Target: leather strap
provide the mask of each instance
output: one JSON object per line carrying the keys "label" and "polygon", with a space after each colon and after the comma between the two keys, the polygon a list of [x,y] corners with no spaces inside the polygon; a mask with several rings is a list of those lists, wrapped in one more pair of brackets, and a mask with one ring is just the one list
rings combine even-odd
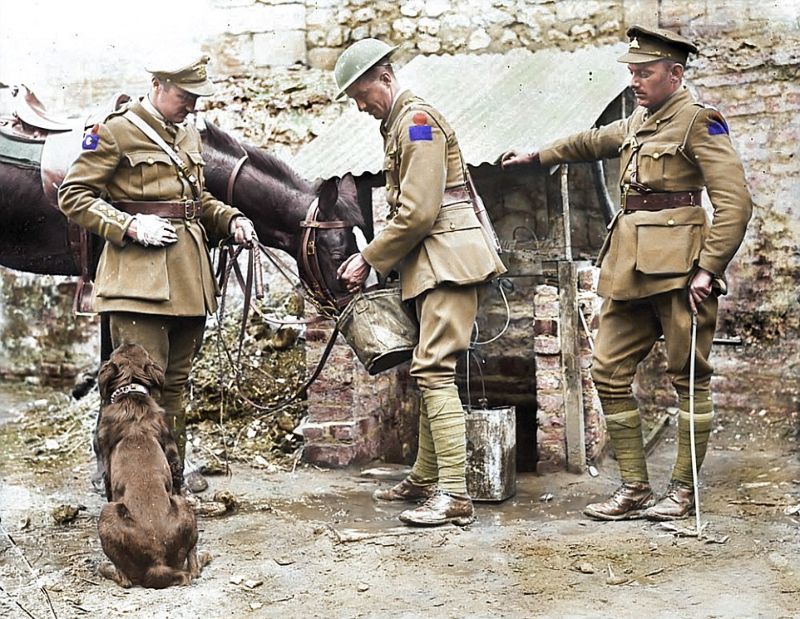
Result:
{"label": "leather strap", "polygon": [[662,193],[651,193],[644,195],[626,195],[624,202],[624,211],[657,211],[666,209],[690,206],[701,206],[701,190],[695,190],[693,191]]}
{"label": "leather strap", "polygon": [[233,195],[235,182],[240,171],[243,166],[248,159],[248,155],[245,153],[236,163],[229,177],[227,185],[226,196],[226,204],[233,207]]}
{"label": "leather strap", "polygon": [[185,201],[165,202],[153,201],[126,201],[114,202],[112,205],[116,208],[131,215],[142,214],[151,214],[166,218],[193,220],[198,219],[202,216],[202,203],[198,200],[187,200]]}
{"label": "leather strap", "polygon": [[454,204],[466,202],[471,202],[471,196],[466,186],[456,186],[458,187],[447,188],[445,189],[441,207],[446,207]]}
{"label": "leather strap", "polygon": [[198,179],[189,169],[187,165],[180,157],[145,120],[129,109],[122,116],[133,124],[152,141],[157,145],[168,155],[175,165],[180,173],[188,182],[193,193],[196,199],[200,197],[200,187]]}

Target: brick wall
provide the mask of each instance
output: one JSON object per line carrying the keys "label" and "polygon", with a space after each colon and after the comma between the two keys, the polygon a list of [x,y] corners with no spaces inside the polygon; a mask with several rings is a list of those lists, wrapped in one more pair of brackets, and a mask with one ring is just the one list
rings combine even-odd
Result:
{"label": "brick wall", "polygon": [[[567,463],[565,392],[564,369],[560,336],[560,308],[558,287],[550,284],[535,285],[533,318],[536,403],[537,401],[538,453],[539,458],[537,469],[541,471],[563,469]],[[580,345],[580,364],[583,389],[582,399],[587,460],[594,460],[602,451],[606,443],[605,430],[600,403],[589,372],[592,356],[590,338],[582,324],[579,329]],[[594,338],[601,301],[596,294],[598,269],[583,263],[578,270],[578,303],[585,320],[586,327]]]}

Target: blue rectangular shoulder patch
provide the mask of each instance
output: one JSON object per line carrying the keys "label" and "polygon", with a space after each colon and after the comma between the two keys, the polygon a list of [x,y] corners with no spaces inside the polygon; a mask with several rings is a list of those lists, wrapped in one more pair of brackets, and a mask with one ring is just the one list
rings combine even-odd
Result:
{"label": "blue rectangular shoulder patch", "polygon": [[711,135],[716,135],[727,134],[729,133],[727,125],[723,122],[715,120],[711,120],[708,124],[708,133]]}
{"label": "blue rectangular shoulder patch", "polygon": [[409,139],[412,141],[432,141],[432,127],[429,125],[414,125],[409,127]]}
{"label": "blue rectangular shoulder patch", "polygon": [[89,133],[84,136],[82,143],[82,150],[96,150],[98,146],[99,140],[99,135],[96,133]]}

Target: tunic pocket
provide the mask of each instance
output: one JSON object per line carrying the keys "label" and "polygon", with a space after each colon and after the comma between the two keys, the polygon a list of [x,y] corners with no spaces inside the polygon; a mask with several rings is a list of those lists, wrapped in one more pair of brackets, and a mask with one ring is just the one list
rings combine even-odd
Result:
{"label": "tunic pocket", "polygon": [[163,191],[160,185],[167,178],[174,183],[175,176],[170,170],[174,165],[166,153],[153,151],[133,151],[124,154],[130,166],[127,187],[123,187],[124,193],[134,199],[149,200],[160,200]]}
{"label": "tunic pocket", "polygon": [[635,223],[637,232],[636,270],[644,274],[653,275],[675,275],[686,274],[693,269],[700,255],[706,222],[705,212],[700,207],[681,207],[650,213],[641,213],[642,220]]}
{"label": "tunic pocket", "polygon": [[471,203],[461,205],[451,206],[441,210],[428,236],[424,239],[423,244],[432,268],[437,284],[448,283],[457,283],[462,284],[481,281],[494,271],[494,258],[488,245],[483,231]]}
{"label": "tunic pocket", "polygon": [[674,172],[676,154],[680,145],[676,143],[671,144],[657,143],[646,143],[641,146],[638,156],[638,162],[639,168],[638,181],[655,189],[673,191],[672,183],[676,176]]}
{"label": "tunic pocket", "polygon": [[166,256],[166,248],[145,247],[131,242],[122,247],[118,247],[106,244],[98,266],[98,274],[96,280],[96,296],[104,298],[129,299],[136,299],[156,302],[170,300],[170,290]]}

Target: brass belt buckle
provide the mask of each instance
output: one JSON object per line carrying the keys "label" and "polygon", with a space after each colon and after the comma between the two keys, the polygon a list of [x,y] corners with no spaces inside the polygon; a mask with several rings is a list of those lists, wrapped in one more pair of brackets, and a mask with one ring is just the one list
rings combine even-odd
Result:
{"label": "brass belt buckle", "polygon": [[186,200],[183,202],[184,210],[184,218],[187,220],[192,220],[196,218],[198,210],[197,205],[197,201],[191,200]]}

